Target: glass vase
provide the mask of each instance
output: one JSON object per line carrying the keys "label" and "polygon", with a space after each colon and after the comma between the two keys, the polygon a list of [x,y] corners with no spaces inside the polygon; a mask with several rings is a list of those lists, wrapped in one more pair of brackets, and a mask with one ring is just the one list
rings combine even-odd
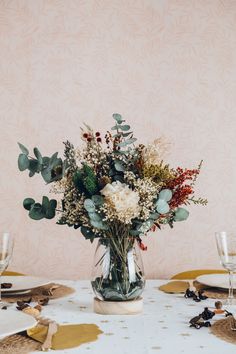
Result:
{"label": "glass vase", "polygon": [[99,239],[95,253],[92,277],[92,287],[95,294],[98,299],[106,301],[124,301],[137,299],[142,294],[145,285],[145,281],[142,258],[141,257],[140,249],[136,240],[133,237],[111,238]]}

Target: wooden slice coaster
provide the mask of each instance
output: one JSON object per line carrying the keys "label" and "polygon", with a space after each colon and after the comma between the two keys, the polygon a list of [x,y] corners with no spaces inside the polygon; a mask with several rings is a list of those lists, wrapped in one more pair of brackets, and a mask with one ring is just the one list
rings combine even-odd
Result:
{"label": "wooden slice coaster", "polygon": [[143,308],[143,299],[139,298],[135,300],[125,301],[102,301],[95,297],[94,300],[94,312],[98,314],[109,315],[132,315],[141,313]]}

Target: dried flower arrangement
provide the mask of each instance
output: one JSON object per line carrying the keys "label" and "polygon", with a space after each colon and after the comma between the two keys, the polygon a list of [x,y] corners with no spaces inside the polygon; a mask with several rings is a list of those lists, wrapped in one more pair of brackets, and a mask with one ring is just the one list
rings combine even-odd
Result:
{"label": "dried flower arrangement", "polygon": [[[28,149],[20,143],[21,154],[18,159],[18,166],[20,171],[29,170],[29,177],[40,172],[45,182],[53,185],[51,192],[62,195],[59,201],[43,196],[42,203],[35,202],[33,198],[26,198],[23,203],[25,209],[29,211],[29,216],[35,220],[54,218],[57,211],[61,214],[56,224],[72,226],[76,229],[80,228],[82,234],[92,242],[96,238],[103,240],[112,239],[117,252],[123,252],[125,247],[131,247],[134,239],[138,241],[141,248],[145,249],[140,237],[166,224],[173,228],[174,222],[186,220],[190,213],[182,206],[190,203],[206,205],[207,200],[194,198],[194,185],[201,168],[201,162],[197,169],[192,170],[179,168],[175,169],[164,163],[162,159],[163,152],[166,148],[166,143],[161,139],[156,139],[153,144],[145,146],[141,144],[135,145],[137,139],[133,137],[133,133],[120,114],[112,114],[116,124],[102,137],[101,132],[95,132],[87,124],[81,131],[82,139],[85,144],[83,148],[77,150],[69,141],[65,142],[64,160],[58,157],[58,153],[53,154],[50,158],[42,156],[38,149],[34,148],[34,157],[30,157]],[[121,245],[121,240],[128,240],[132,240]]]}

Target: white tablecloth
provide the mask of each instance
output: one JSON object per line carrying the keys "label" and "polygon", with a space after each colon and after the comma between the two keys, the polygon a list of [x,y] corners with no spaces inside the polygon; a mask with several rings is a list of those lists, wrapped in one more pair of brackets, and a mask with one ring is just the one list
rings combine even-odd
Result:
{"label": "white tablecloth", "polygon": [[92,309],[93,295],[89,281],[57,281],[57,282],[70,286],[76,289],[76,293],[67,297],[50,301],[49,305],[44,307],[42,315],[49,317],[60,324],[73,323],[93,323],[98,325],[104,333],[100,335],[98,340],[88,344],[84,344],[79,347],[73,349],[61,351],[53,351],[54,353],[83,354],[152,354],[156,353],[167,354],[217,354],[219,353],[230,354],[236,353],[236,346],[232,344],[224,342],[211,334],[208,328],[202,328],[198,330],[189,327],[189,320],[203,311],[206,306],[214,306],[214,300],[208,299],[199,303],[195,303],[192,299],[185,299],[183,295],[171,294],[166,294],[158,290],[158,286],[166,282],[162,280],[148,280],[143,294],[144,302],[144,308],[143,313],[139,315],[119,316],[107,316],[95,314]]}

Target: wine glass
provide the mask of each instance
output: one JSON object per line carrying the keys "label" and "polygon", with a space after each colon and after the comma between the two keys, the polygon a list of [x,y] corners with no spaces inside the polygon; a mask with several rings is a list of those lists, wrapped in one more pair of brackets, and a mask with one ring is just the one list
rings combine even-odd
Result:
{"label": "wine glass", "polygon": [[228,233],[224,231],[220,232],[218,232],[214,235],[216,235],[216,242],[218,251],[220,258],[220,262],[223,267],[228,271],[229,275],[229,288],[228,297],[226,303],[228,305],[235,305],[236,303],[233,293],[234,286],[233,281],[233,275],[235,270],[236,272],[236,233]]}
{"label": "wine glass", "polygon": [[1,234],[0,235],[0,308],[7,305],[2,302],[1,293],[1,278],[3,271],[7,268],[11,258],[13,250],[13,240],[9,233],[5,232]]}

